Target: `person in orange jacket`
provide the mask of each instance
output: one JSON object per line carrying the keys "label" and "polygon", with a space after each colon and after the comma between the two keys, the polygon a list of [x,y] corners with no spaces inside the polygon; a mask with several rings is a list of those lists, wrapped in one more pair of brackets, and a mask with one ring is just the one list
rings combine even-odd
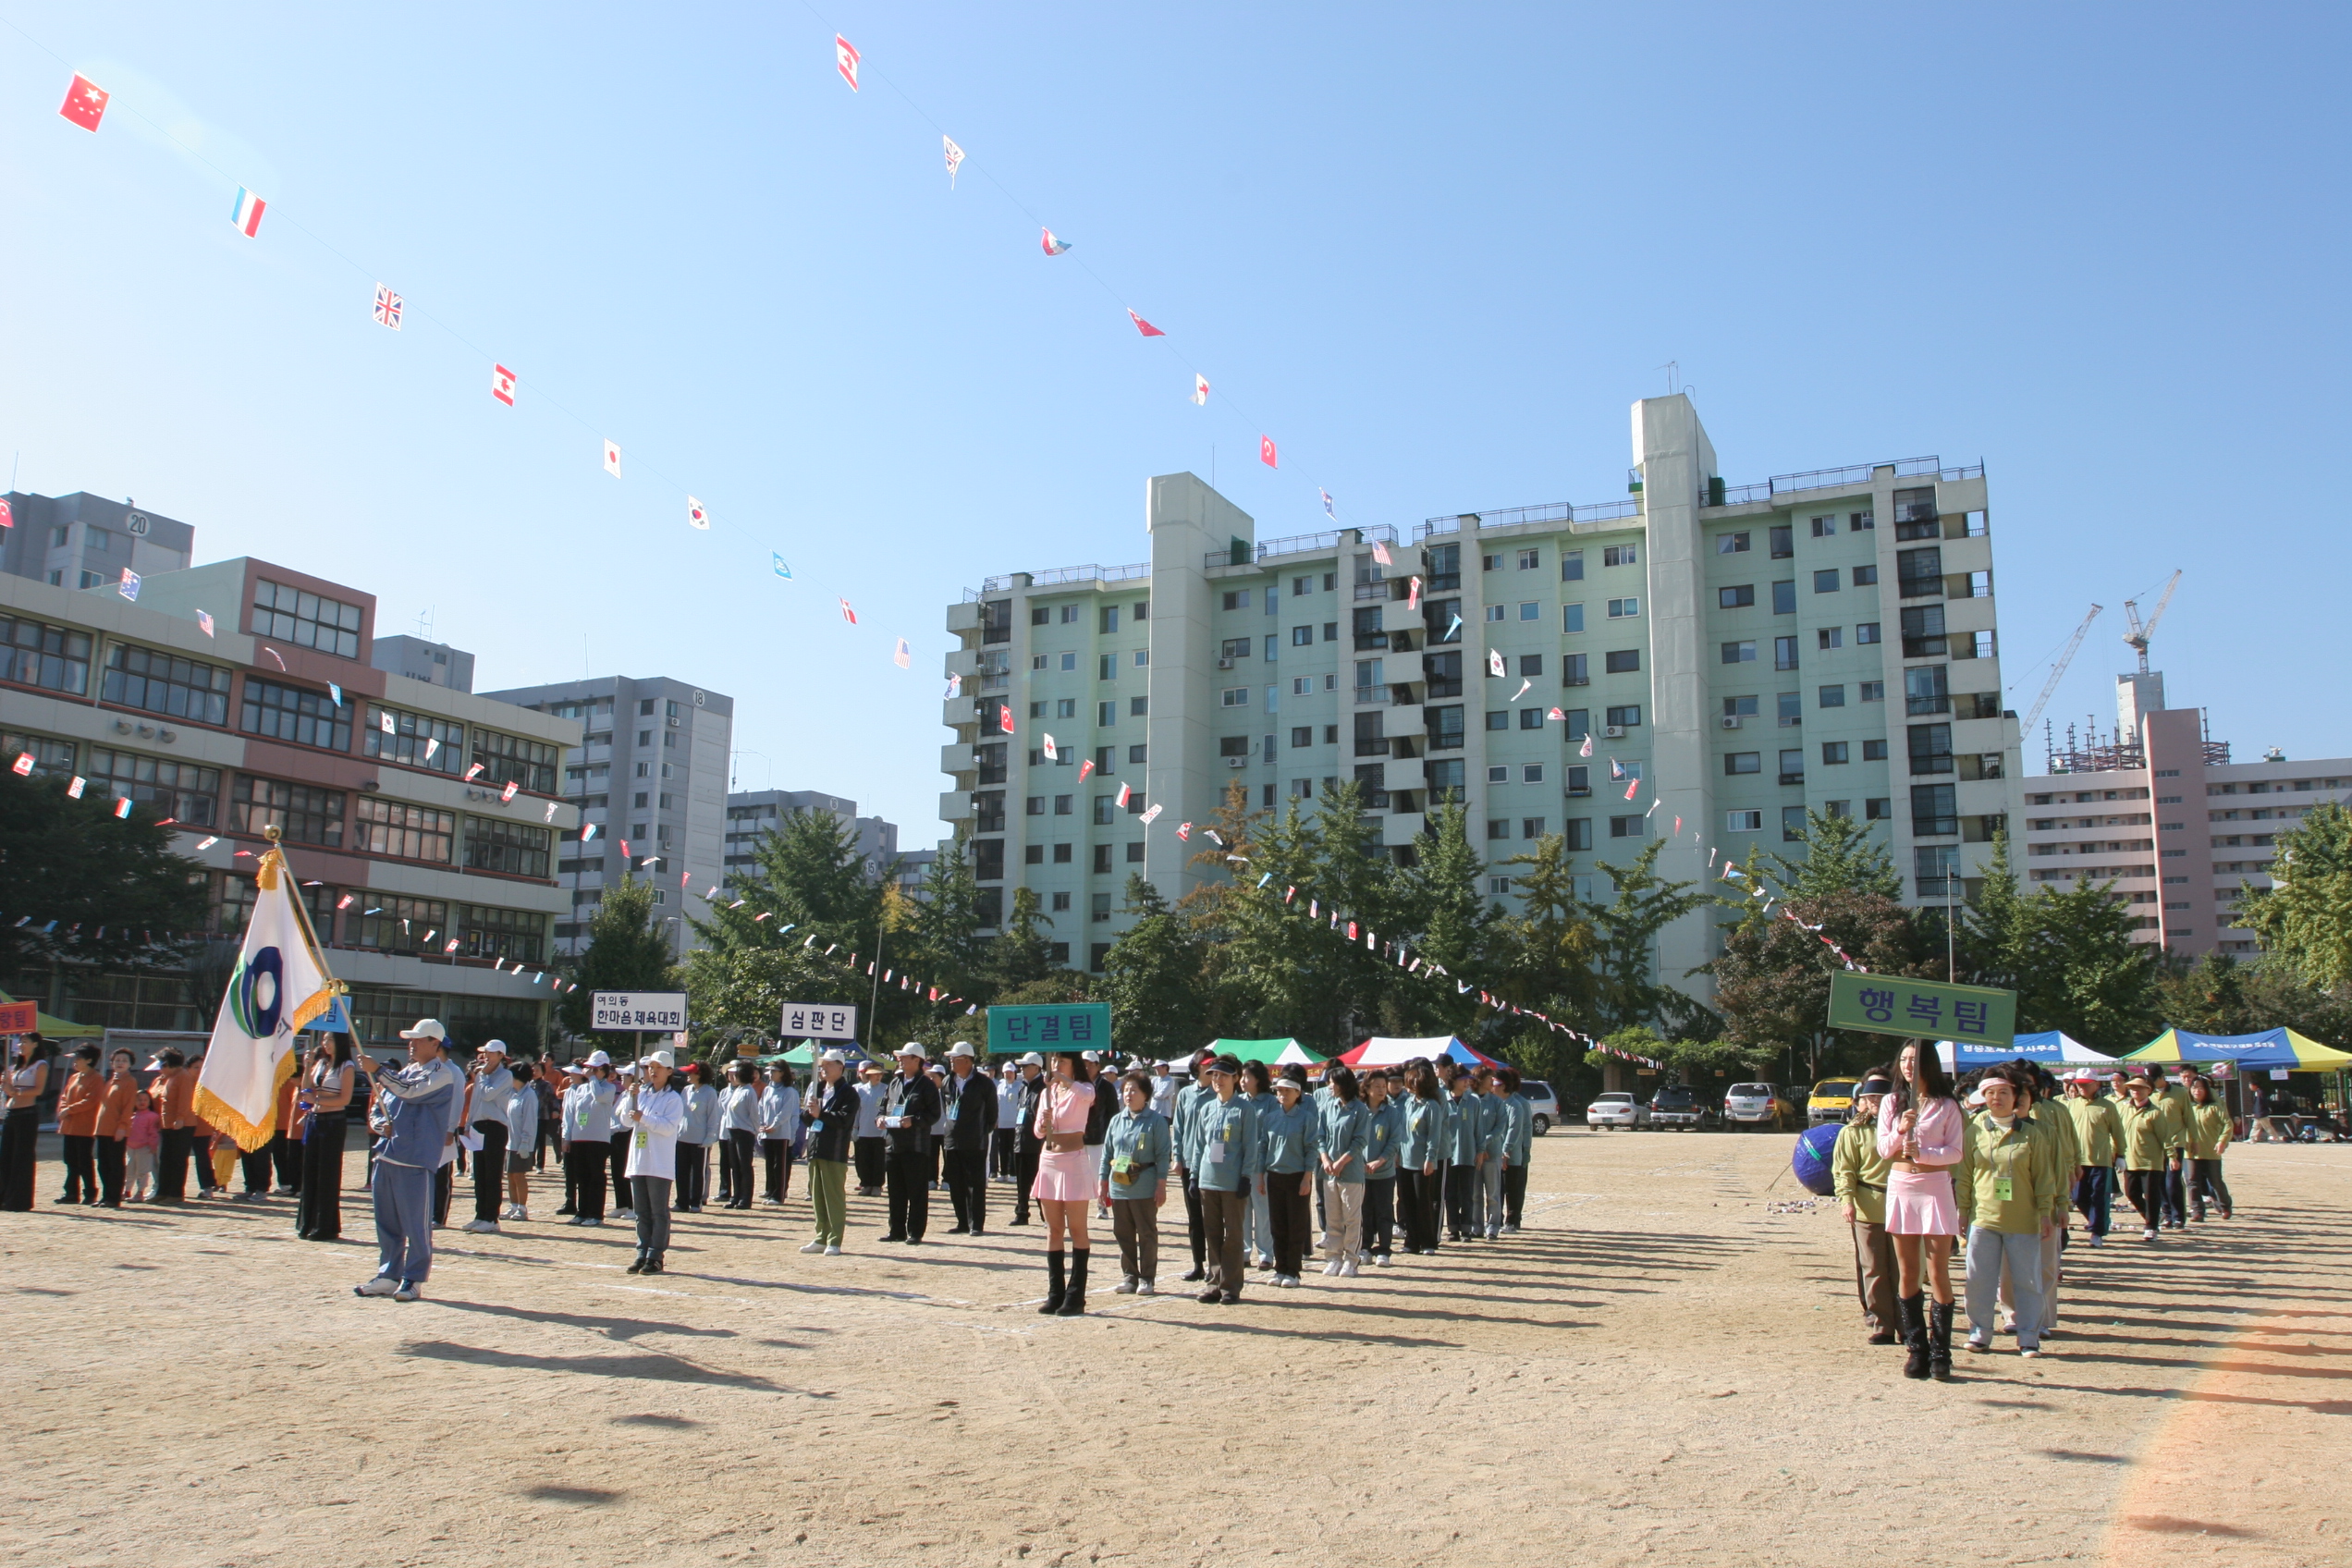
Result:
{"label": "person in orange jacket", "polygon": [[118,1047],[112,1053],[94,1132],[96,1166],[103,1204],[118,1209],[123,1204],[129,1138],[141,1093],[132,1051]]}
{"label": "person in orange jacket", "polygon": [[60,1205],[96,1205],[99,1196],[95,1165],[95,1132],[104,1084],[98,1071],[101,1053],[95,1045],[84,1044],[75,1048],[71,1069],[61,1087],[55,1108],[56,1123],[63,1148],[66,1184],[57,1201]]}

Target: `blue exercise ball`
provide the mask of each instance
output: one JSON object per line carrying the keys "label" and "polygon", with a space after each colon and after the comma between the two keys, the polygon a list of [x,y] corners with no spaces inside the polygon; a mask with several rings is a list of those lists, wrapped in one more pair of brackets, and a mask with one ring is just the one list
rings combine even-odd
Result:
{"label": "blue exercise ball", "polygon": [[1836,1123],[1828,1123],[1808,1129],[1796,1139],[1792,1157],[1792,1170],[1801,1184],[1808,1191],[1819,1196],[1830,1196],[1833,1190],[1831,1162],[1833,1147],[1843,1127]]}

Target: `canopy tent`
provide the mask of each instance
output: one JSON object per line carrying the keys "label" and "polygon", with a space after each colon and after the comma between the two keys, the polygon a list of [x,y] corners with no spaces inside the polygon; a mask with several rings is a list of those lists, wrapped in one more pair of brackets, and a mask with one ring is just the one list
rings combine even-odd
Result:
{"label": "canopy tent", "polygon": [[1435,1060],[1444,1057],[1467,1066],[1500,1066],[1504,1064],[1466,1046],[1453,1035],[1417,1039],[1373,1037],[1336,1059],[1352,1068],[1399,1065],[1417,1057]]}
{"label": "canopy tent", "polygon": [[[102,1025],[70,1023],[35,1010],[35,1028],[45,1039],[76,1038],[96,1038],[106,1033]],[[18,998],[0,990],[0,1003],[15,1003]]]}
{"label": "canopy tent", "polygon": [[1207,1048],[1210,1054],[1230,1055],[1242,1062],[1258,1061],[1272,1066],[1298,1064],[1310,1066],[1321,1064],[1326,1059],[1307,1050],[1295,1038],[1280,1037],[1270,1039],[1219,1039],[1212,1041]]}
{"label": "canopy tent", "polygon": [[2042,1033],[2016,1035],[2009,1047],[1996,1047],[1942,1040],[1936,1044],[1946,1072],[1960,1072],[2021,1059],[2053,1065],[2094,1065],[2113,1063],[2116,1059],[2090,1049],[2058,1030]]}
{"label": "canopy tent", "polygon": [[788,1050],[759,1057],[753,1060],[763,1066],[779,1061],[794,1067],[813,1066],[824,1049],[839,1049],[849,1064],[853,1066],[866,1060],[866,1054],[855,1042],[842,1041],[824,1046],[812,1039]]}
{"label": "canopy tent", "polygon": [[2256,1034],[2237,1035],[2207,1035],[2169,1027],[2146,1046],[2126,1054],[2125,1060],[2162,1065],[2231,1060],[2240,1067],[2321,1071],[2352,1067],[2352,1055],[2325,1047],[2285,1026]]}

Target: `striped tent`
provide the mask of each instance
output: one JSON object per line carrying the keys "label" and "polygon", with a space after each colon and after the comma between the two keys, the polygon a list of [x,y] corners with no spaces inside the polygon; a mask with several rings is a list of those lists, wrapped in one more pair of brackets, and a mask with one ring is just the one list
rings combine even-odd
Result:
{"label": "striped tent", "polygon": [[2236,1035],[2206,1035],[2184,1029],[2168,1028],[2147,1045],[2125,1055],[2125,1060],[2162,1065],[2229,1061],[2242,1068],[2328,1071],[2352,1066],[2352,1054],[2334,1049],[2284,1026],[2255,1034]]}

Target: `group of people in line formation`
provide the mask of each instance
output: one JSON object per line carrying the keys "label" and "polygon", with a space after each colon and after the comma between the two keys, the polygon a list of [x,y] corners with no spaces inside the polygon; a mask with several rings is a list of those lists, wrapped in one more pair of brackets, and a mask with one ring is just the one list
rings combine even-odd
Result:
{"label": "group of people in line formation", "polygon": [[[346,1118],[365,1076],[379,1270],[357,1293],[418,1300],[463,1166],[472,1164],[474,1233],[530,1220],[529,1177],[555,1155],[566,1182],[560,1215],[576,1226],[603,1226],[609,1197],[635,1221],[635,1273],[663,1272],[672,1214],[784,1205],[795,1160],[804,1160],[815,1232],[802,1252],[838,1256],[846,1240],[848,1191],[888,1197],[885,1243],[922,1244],[935,1190],[947,1188],[958,1234],[985,1235],[991,1185],[1010,1186],[1013,1226],[1029,1226],[1034,1203],[1047,1230],[1047,1315],[1084,1312],[1095,1221],[1109,1219],[1121,1258],[1120,1294],[1158,1292],[1158,1215],[1172,1190],[1182,1197],[1192,1267],[1182,1278],[1206,1304],[1238,1302],[1251,1264],[1274,1286],[1298,1287],[1312,1247],[1330,1278],[1390,1265],[1401,1231],[1407,1255],[1517,1231],[1524,1206],[1534,1116],[1513,1069],[1422,1060],[1360,1073],[1335,1062],[1314,1085],[1304,1070],[1203,1054],[1182,1083],[1166,1063],[1120,1072],[1092,1051],[1026,1055],[988,1074],[971,1044],[956,1042],[937,1063],[919,1043],[900,1048],[895,1071],[826,1050],[802,1085],[785,1063],[678,1064],[668,1049],[622,1064],[600,1049],[577,1063],[511,1062],[502,1042],[487,1041],[461,1072],[435,1019],[401,1032],[409,1060],[396,1065],[357,1054],[348,1035],[323,1035],[280,1089],[275,1137],[247,1155],[195,1115],[196,1066],[166,1048],[142,1087],[131,1052],[118,1049],[102,1074],[95,1047],[79,1047],[58,1101],[67,1204],[183,1203],[191,1163],[202,1195],[227,1195],[241,1164],[245,1199],[294,1194],[300,1238],[338,1239]],[[30,1050],[11,1078],[0,1207],[31,1207],[33,1122],[49,1057]]]}
{"label": "group of people in line formation", "polygon": [[2144,1243],[2205,1220],[2210,1207],[2226,1221],[2234,1209],[2222,1168],[2235,1125],[2211,1080],[2187,1066],[2169,1085],[2156,1069],[2113,1073],[2105,1093],[2092,1072],[2073,1074],[2064,1084],[2041,1066],[2024,1060],[1983,1069],[1955,1084],[1932,1049],[1905,1044],[1896,1061],[1865,1075],[1831,1155],[1833,1192],[1853,1234],[1857,1292],[1871,1343],[1905,1345],[1905,1377],[1951,1380],[1954,1299],[1950,1259],[1961,1237],[1969,1352],[1993,1350],[1998,1302],[2023,1357],[2043,1356],[2057,1321],[2062,1262],[2077,1214],[2090,1247],[2104,1245],[2118,1185],[2139,1218]]}

